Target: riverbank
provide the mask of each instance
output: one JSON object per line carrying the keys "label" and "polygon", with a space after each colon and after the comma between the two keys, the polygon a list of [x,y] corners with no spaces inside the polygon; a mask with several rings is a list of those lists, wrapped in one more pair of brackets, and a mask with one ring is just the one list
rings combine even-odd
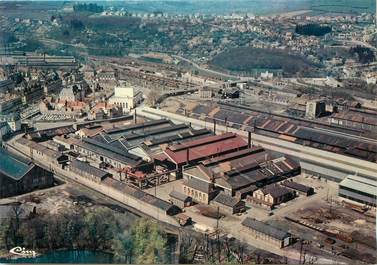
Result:
{"label": "riverbank", "polygon": [[75,264],[90,263],[116,263],[113,257],[113,254],[101,251],[83,250],[54,250],[45,253],[34,258],[14,258],[16,259],[8,258],[0,258],[0,263],[71,263]]}
{"label": "riverbank", "polygon": [[[9,209],[9,218],[1,219],[0,230],[5,232],[0,234],[0,242],[6,242],[1,245],[2,251],[0,257],[1,262],[7,262],[14,257],[7,251],[16,246],[24,247],[29,250],[34,250],[43,256],[51,252],[57,252],[73,250],[78,251],[100,251],[108,254],[120,256],[127,251],[121,250],[124,241],[130,242],[129,247],[133,247],[132,245],[140,220],[146,220],[147,224],[141,226],[152,227],[161,237],[166,248],[168,258],[167,263],[173,263],[177,258],[177,234],[162,226],[156,221],[151,221],[132,213],[122,206],[106,197],[78,185],[70,183],[65,184],[44,190],[37,191],[17,197],[17,212],[23,212],[19,217],[19,227],[17,234],[11,229],[15,223],[14,208]],[[147,244],[156,242],[146,238],[145,243]],[[133,257],[143,256],[143,253],[139,253]],[[98,231],[94,235],[89,231]],[[149,236],[150,232],[145,234]]]}

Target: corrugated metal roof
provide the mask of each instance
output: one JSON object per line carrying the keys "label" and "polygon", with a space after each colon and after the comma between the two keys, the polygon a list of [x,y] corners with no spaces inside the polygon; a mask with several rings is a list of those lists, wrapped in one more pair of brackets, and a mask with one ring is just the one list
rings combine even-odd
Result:
{"label": "corrugated metal roof", "polygon": [[340,180],[345,178],[349,173],[342,172],[335,169],[333,169],[326,167],[321,166],[311,163],[303,161],[300,161],[301,168],[307,170],[323,175],[333,178],[340,179]]}
{"label": "corrugated metal roof", "polygon": [[[243,138],[235,134],[227,134],[223,137],[215,136],[206,137],[196,140],[182,144],[171,146],[164,151],[169,157],[169,158],[177,164],[181,164],[187,161],[187,160],[191,161],[195,160],[208,158],[212,156],[220,155],[225,153],[242,149],[247,147],[247,144]],[[187,157],[187,149],[189,149],[189,157]]]}
{"label": "corrugated metal roof", "polygon": [[295,182],[291,181],[285,181],[281,183],[282,185],[287,187],[290,188],[303,192],[308,193],[312,188],[308,186]]}
{"label": "corrugated metal roof", "polygon": [[342,187],[346,187],[354,190],[358,190],[369,194],[373,196],[377,196],[377,181],[372,180],[364,177],[349,175],[347,178],[340,182],[339,186]]}
{"label": "corrugated metal roof", "polygon": [[109,175],[110,175],[110,173],[90,165],[91,164],[81,161],[77,160],[73,160],[70,165],[70,167],[76,168],[81,171],[84,171],[98,178],[102,179]]}
{"label": "corrugated metal roof", "polygon": [[34,165],[25,163],[25,161],[22,161],[12,154],[6,150],[2,148],[0,148],[0,172],[11,178],[15,180],[20,180],[29,170],[33,168]]}

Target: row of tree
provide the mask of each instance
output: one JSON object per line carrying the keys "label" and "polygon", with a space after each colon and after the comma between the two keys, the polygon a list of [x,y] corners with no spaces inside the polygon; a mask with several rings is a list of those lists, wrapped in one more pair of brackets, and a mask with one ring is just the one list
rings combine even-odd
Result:
{"label": "row of tree", "polygon": [[375,61],[375,55],[373,51],[369,48],[368,47],[356,46],[357,47],[352,47],[350,50],[350,54],[357,57],[358,61],[361,63],[366,64]]}
{"label": "row of tree", "polygon": [[82,4],[78,3],[80,4],[76,4],[73,6],[73,10],[76,12],[83,12],[100,13],[104,11],[104,10],[103,6],[98,5],[95,3],[88,3],[90,4],[84,3]]}
{"label": "row of tree", "polygon": [[309,23],[311,24],[297,25],[296,26],[295,31],[297,34],[311,36],[323,36],[331,32],[332,30],[332,28],[330,26],[322,25],[314,23]]}
{"label": "row of tree", "polygon": [[0,250],[7,251],[15,246],[22,246],[26,248],[40,251],[59,249],[85,249],[106,251],[114,253],[114,257],[117,261],[129,263],[169,263],[169,259],[167,235],[164,231],[160,230],[157,224],[147,219],[139,219],[127,228],[125,228],[120,219],[109,208],[99,208],[86,212],[52,215],[42,215],[32,214],[27,218],[20,218],[21,214],[20,208],[14,208],[14,213],[8,218],[2,220],[0,224]]}

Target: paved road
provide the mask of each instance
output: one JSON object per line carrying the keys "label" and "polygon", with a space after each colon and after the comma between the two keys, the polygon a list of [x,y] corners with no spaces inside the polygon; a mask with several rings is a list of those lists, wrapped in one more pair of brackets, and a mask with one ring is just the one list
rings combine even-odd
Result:
{"label": "paved road", "polygon": [[[184,61],[190,64],[195,68],[201,71],[205,72],[209,74],[212,74],[224,77],[225,78],[230,78],[238,80],[241,79],[241,77],[237,75],[228,74],[221,72],[209,69],[202,67],[196,63],[186,58],[182,57],[178,55],[173,55],[171,56],[182,61]],[[244,77],[242,78],[247,78],[248,77]]]}
{"label": "paved road", "polygon": [[345,40],[335,39],[340,42],[347,43],[351,44],[351,46],[355,46],[355,45],[364,47],[374,50],[372,51],[377,51],[377,48],[373,46],[368,43],[360,41],[354,40]]}

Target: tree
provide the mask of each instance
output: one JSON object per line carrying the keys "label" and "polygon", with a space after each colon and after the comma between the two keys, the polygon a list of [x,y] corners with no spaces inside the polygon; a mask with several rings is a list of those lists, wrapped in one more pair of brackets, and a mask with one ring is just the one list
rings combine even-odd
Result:
{"label": "tree", "polygon": [[295,33],[302,35],[317,36],[323,36],[331,32],[332,31],[332,27],[323,25],[312,23],[308,24],[302,25],[296,25]]}
{"label": "tree", "polygon": [[3,250],[7,250],[9,246],[8,243],[7,236],[8,238],[8,230],[10,226],[10,219],[8,218],[3,218],[5,219],[0,219],[0,251]]}
{"label": "tree", "polygon": [[113,214],[109,209],[105,208],[101,208],[94,211],[88,213],[84,218],[85,227],[83,233],[84,238],[88,241],[91,248],[96,249],[102,249],[106,247],[106,244],[112,240],[117,230],[117,223]]}
{"label": "tree", "polygon": [[153,89],[151,90],[150,90],[148,94],[146,99],[146,103],[150,106],[154,106],[157,102],[158,99],[161,94],[161,91]]}
{"label": "tree", "polygon": [[134,248],[135,258],[136,256],[135,263],[143,264],[162,263],[167,263],[167,254],[166,250],[167,244],[167,238],[166,233],[159,229],[157,224],[147,219],[142,218],[137,221],[132,230],[132,240]]}
{"label": "tree", "polygon": [[112,244],[112,248],[114,256],[115,259],[120,262],[131,263],[132,263],[133,243],[131,234],[129,234],[126,230],[122,233],[117,235],[116,236],[113,240]]}

